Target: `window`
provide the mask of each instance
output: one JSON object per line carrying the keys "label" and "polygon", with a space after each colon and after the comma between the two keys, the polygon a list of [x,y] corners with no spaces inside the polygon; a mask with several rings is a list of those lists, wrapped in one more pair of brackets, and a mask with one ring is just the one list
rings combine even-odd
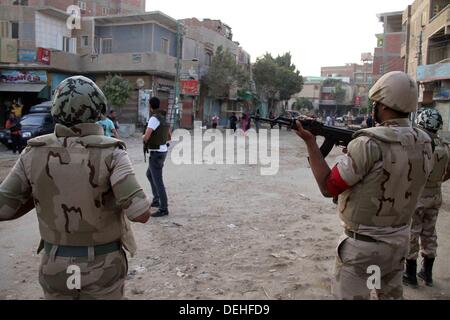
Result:
{"label": "window", "polygon": [[66,52],[70,52],[70,38],[64,36],[63,39],[63,46],[62,51]]}
{"label": "window", "polygon": [[87,36],[81,36],[81,47],[88,47],[89,43],[89,37]]}
{"label": "window", "polygon": [[205,64],[206,66],[210,66],[212,63],[212,53],[208,51],[206,51],[205,54]]}
{"label": "window", "polygon": [[161,53],[168,55],[169,53],[169,40],[166,38],[161,38]]}
{"label": "window", "polygon": [[17,22],[11,22],[11,38],[15,39],[19,39],[19,23]]}
{"label": "window", "polygon": [[110,13],[110,11],[108,7],[103,7],[102,10],[102,15],[109,15]]}
{"label": "window", "polygon": [[112,53],[112,38],[103,38],[101,41],[101,53],[104,54],[108,54]]}
{"label": "window", "polygon": [[78,6],[79,6],[81,10],[86,10],[86,2],[84,1],[78,1]]}
{"label": "window", "polygon": [[14,0],[13,3],[13,5],[15,5],[28,6],[28,0]]}
{"label": "window", "polygon": [[19,37],[19,26],[18,22],[2,21],[0,21],[0,37],[18,39]]}
{"label": "window", "polygon": [[384,74],[385,73],[384,70],[384,64],[382,64],[380,65],[379,74]]}

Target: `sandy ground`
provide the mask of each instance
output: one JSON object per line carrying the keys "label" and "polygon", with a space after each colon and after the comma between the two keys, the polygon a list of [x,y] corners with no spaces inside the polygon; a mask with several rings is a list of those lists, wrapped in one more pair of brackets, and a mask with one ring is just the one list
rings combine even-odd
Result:
{"label": "sandy ground", "polygon": [[[130,299],[332,299],[330,288],[334,260],[335,246],[342,231],[336,212],[336,206],[320,195],[307,164],[305,145],[292,133],[285,131],[281,132],[280,169],[276,176],[260,176],[258,165],[227,166],[223,165],[176,166],[170,160],[166,163],[165,178],[170,200],[170,217],[151,220],[147,225],[134,225],[139,250],[137,256],[130,259],[126,295]],[[39,240],[36,217],[34,211],[19,220],[0,224],[0,299],[42,299],[42,293],[37,279],[40,257],[34,252]],[[422,283],[420,290],[405,289],[405,298],[410,299],[450,299],[450,233],[450,204],[449,183],[444,188],[444,205],[438,221],[439,257],[436,263],[434,288],[425,288]],[[126,140],[140,183],[150,195],[150,188],[145,176],[146,168],[138,138]],[[16,159],[10,152],[0,151],[0,179],[4,178]],[[331,165],[341,153],[341,149],[335,149],[329,159]]]}

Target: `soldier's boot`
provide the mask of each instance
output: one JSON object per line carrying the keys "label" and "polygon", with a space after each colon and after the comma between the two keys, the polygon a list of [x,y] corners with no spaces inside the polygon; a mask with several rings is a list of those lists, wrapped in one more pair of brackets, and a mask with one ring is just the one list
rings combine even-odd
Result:
{"label": "soldier's boot", "polygon": [[425,281],[425,284],[430,287],[433,287],[432,268],[433,269],[435,258],[432,258],[424,257],[423,264],[423,266],[421,270],[418,275],[418,277]]}
{"label": "soldier's boot", "polygon": [[408,286],[410,286],[414,288],[418,288],[417,273],[417,260],[406,260],[405,269],[403,276],[403,283]]}

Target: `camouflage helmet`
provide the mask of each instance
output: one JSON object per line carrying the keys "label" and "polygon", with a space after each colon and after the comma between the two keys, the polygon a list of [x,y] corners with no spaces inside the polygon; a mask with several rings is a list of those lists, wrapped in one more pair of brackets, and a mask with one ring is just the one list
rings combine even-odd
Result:
{"label": "camouflage helmet", "polygon": [[372,88],[369,93],[369,99],[380,103],[394,110],[405,113],[409,113],[416,112],[418,101],[418,90],[416,82],[410,76],[403,72],[395,71],[386,74],[381,77]]}
{"label": "camouflage helmet", "polygon": [[436,132],[442,129],[443,125],[443,120],[441,115],[438,110],[437,110],[433,108],[421,108],[418,113],[416,120],[416,124],[424,129]]}
{"label": "camouflage helmet", "polygon": [[82,123],[94,123],[99,120],[101,115],[106,113],[107,100],[104,94],[92,80],[82,76],[74,76],[68,78],[61,82],[55,91],[51,113],[56,122],[69,127]]}

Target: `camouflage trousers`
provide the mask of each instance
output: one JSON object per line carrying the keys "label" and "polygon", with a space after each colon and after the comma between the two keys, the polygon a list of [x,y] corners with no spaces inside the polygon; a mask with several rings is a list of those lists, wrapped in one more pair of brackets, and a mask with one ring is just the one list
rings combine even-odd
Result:
{"label": "camouflage trousers", "polygon": [[423,257],[436,258],[438,245],[437,240],[436,226],[438,215],[442,202],[441,192],[430,193],[426,192],[419,201],[417,208],[412,219],[408,259],[413,260],[417,260],[420,252]]}
{"label": "camouflage trousers", "polygon": [[[42,258],[39,273],[39,281],[43,289],[46,300],[119,300],[123,298],[124,292],[124,283],[128,270],[127,258],[124,250],[114,252],[95,257],[89,261],[89,258],[85,257],[80,258],[55,256],[45,253]],[[72,275],[76,276],[72,271],[73,266],[79,270],[80,285],[78,289],[70,285],[73,279]]]}
{"label": "camouflage trousers", "polygon": [[[344,235],[341,239],[337,248],[337,253],[334,278],[332,286],[333,295],[336,299],[345,300],[396,300],[403,299],[403,292],[402,279],[404,259],[407,252],[407,239],[405,239],[405,246],[395,246],[382,242],[378,242],[374,243],[355,240]],[[373,272],[373,266],[379,270],[378,275]],[[378,278],[378,284],[372,281],[374,276]]]}

